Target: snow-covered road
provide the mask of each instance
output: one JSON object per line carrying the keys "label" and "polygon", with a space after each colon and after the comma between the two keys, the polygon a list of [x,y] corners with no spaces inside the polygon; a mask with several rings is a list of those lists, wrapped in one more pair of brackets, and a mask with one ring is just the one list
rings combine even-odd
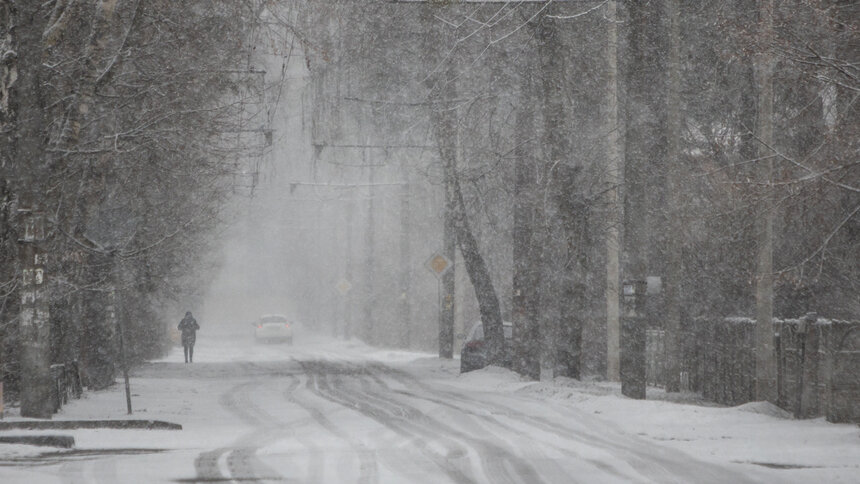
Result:
{"label": "snow-covered road", "polygon": [[[481,483],[710,482],[849,482],[860,473],[860,430],[856,426],[832,425],[822,421],[792,421],[749,411],[656,401],[636,402],[619,397],[613,385],[560,381],[545,383],[524,382],[505,370],[491,369],[458,376],[455,364],[423,354],[378,350],[358,344],[311,336],[297,339],[296,345],[253,345],[241,336],[216,339],[200,334],[195,364],[184,365],[180,351],[163,361],[149,363],[135,372],[132,381],[135,418],[161,419],[183,424],[183,431],[75,430],[76,450],[46,452],[44,448],[0,447],[0,482],[114,483],[119,482]],[[127,418],[121,387],[92,394],[65,407],[58,419]]]}

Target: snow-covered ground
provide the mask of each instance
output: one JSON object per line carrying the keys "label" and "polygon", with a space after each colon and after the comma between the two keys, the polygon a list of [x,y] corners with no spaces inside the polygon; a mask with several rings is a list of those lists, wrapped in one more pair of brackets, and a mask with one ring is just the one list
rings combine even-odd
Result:
{"label": "snow-covered ground", "polygon": [[855,425],[833,425],[822,419],[795,421],[768,405],[750,404],[734,408],[707,406],[688,394],[671,398],[655,390],[645,402],[623,398],[616,384],[558,379],[552,382],[529,382],[508,371],[494,367],[459,376],[457,361],[445,361],[427,354],[378,349],[312,335],[297,336],[296,345],[253,345],[246,334],[211,335],[203,331],[200,335],[193,365],[183,365],[181,349],[134,372],[132,380],[134,415],[127,416],[122,384],[101,392],[92,392],[66,406],[55,419],[154,419],[180,423],[182,431],[109,430],[9,431],[0,434],[73,434],[77,447],[70,450],[0,444],[0,482],[52,483],[125,482],[408,482],[817,482],[860,482],[860,428]]}

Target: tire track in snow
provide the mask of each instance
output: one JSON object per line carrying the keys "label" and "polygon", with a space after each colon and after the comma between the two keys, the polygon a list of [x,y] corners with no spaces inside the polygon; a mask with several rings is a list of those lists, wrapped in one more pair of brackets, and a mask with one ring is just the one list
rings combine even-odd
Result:
{"label": "tire track in snow", "polygon": [[[301,422],[296,422],[291,425],[281,423],[265,412],[247,397],[255,387],[260,387],[269,382],[261,381],[253,381],[235,385],[220,396],[219,402],[222,406],[254,429],[228,447],[224,447],[201,453],[195,460],[196,482],[227,482],[233,480],[243,481],[248,480],[260,482],[268,480],[283,481],[283,477],[260,460],[256,453],[262,447],[283,437],[283,431]],[[219,462],[225,454],[229,477],[222,473]],[[296,379],[293,384],[293,388],[299,384]]]}
{"label": "tire track in snow", "polygon": [[[318,362],[332,378],[336,387],[345,393],[346,399],[366,407],[365,411],[385,425],[393,428],[394,422],[398,422],[400,428],[410,430],[426,439],[443,443],[449,450],[445,458],[463,459],[469,455],[468,448],[480,460],[483,473],[490,483],[542,483],[541,477],[530,463],[512,451],[487,440],[475,437],[464,432],[428,415],[419,409],[402,401],[393,400],[393,395],[387,387],[383,386],[376,390],[372,384],[378,380],[368,366],[357,365],[348,363],[344,365]],[[352,377],[351,381],[359,386],[354,389],[348,386],[348,382],[343,379],[347,376]]]}
{"label": "tire track in snow", "polygon": [[332,368],[330,363],[325,363],[318,361],[301,361],[299,362],[308,374],[316,375],[318,385],[315,391],[319,396],[346,408],[357,412],[381,424],[408,441],[447,476],[450,480],[458,484],[471,484],[476,482],[472,477],[448,460],[448,456],[432,450],[429,445],[427,438],[443,441],[449,440],[442,436],[430,435],[425,431],[412,425],[408,422],[394,419],[386,412],[357,398],[355,394],[330,385],[327,379],[328,374],[333,372],[325,370]]}
{"label": "tire track in snow", "polygon": [[[518,428],[504,423],[497,418],[490,415],[486,409],[491,406],[487,401],[468,400],[472,404],[479,407],[482,411],[477,413],[474,408],[455,405],[432,393],[430,396],[392,388],[379,374],[385,375],[407,387],[424,384],[417,381],[401,381],[400,375],[394,370],[383,365],[373,364],[369,366],[374,370],[371,375],[376,383],[385,390],[385,394],[397,394],[419,401],[424,401],[452,411],[452,418],[458,418],[464,428],[469,427],[474,429],[476,433],[487,433],[491,441],[508,440],[512,437],[522,440],[524,435],[530,435],[529,429]],[[619,479],[627,480],[631,478],[630,473],[626,474],[600,460],[586,457],[566,447],[543,441],[536,441],[540,446],[513,447],[506,445],[508,452],[520,454],[525,462],[542,461],[541,469],[534,471],[546,476],[549,482],[590,482],[590,480],[577,481],[552,458],[548,457],[539,447],[548,447],[556,452],[590,465],[599,470]],[[457,394],[449,394],[448,398],[455,398]]]}
{"label": "tire track in snow", "polygon": [[[516,449],[508,449],[485,438],[476,437],[439,420],[431,417],[419,409],[402,401],[393,399],[395,394],[384,381],[371,371],[368,367],[368,378],[363,379],[362,384],[366,395],[389,405],[395,405],[399,413],[407,415],[403,418],[417,419],[429,428],[440,429],[447,435],[454,436],[465,442],[476,451],[488,481],[494,483],[539,483],[543,481],[539,474],[529,461],[516,454]],[[376,383],[380,390],[373,390],[369,379]]]}
{"label": "tire track in snow", "polygon": [[[322,450],[314,442],[301,432],[294,432],[292,437],[304,447],[308,455],[306,476],[301,482],[316,483],[323,482],[325,466],[325,456]],[[282,397],[286,398],[290,403],[294,401],[292,396],[300,386],[301,382],[298,377],[292,375],[292,381],[286,390],[282,393]],[[313,416],[303,421],[303,424],[313,422]],[[273,417],[268,417],[273,421],[278,420]]]}
{"label": "tire track in snow", "polygon": [[[653,455],[653,449],[646,455],[642,455],[641,449],[631,445],[631,436],[611,440],[606,437],[607,429],[603,424],[592,423],[591,419],[578,419],[577,423],[589,428],[585,430],[568,428],[564,424],[524,413],[499,403],[469,398],[459,393],[433,388],[404,372],[382,365],[378,365],[390,376],[405,385],[428,392],[431,396],[395,390],[395,391],[457,410],[494,423],[523,434],[523,430],[504,423],[497,418],[490,415],[475,412],[475,407],[483,409],[492,409],[496,413],[508,416],[513,420],[542,431],[554,434],[565,439],[595,448],[600,448],[612,456],[620,458],[634,469],[648,475],[660,482],[675,482],[678,472],[670,470],[661,458]],[[632,475],[611,462],[605,462],[597,459],[585,458],[578,453],[563,448],[555,447],[561,451],[569,453],[574,458],[581,459],[616,478],[627,480],[640,479],[642,475]],[[684,456],[677,460],[684,465],[691,458]],[[619,450],[624,452],[627,456],[617,456]],[[466,406],[455,405],[454,401],[459,402]],[[435,395],[444,395],[447,400]]]}
{"label": "tire track in snow", "polygon": [[[502,403],[471,399],[462,394],[431,387],[405,372],[375,362],[372,366],[407,386],[427,392],[434,396],[412,394],[417,398],[425,399],[491,420],[516,432],[523,432],[488,415],[478,415],[473,412],[475,406],[482,408],[490,408],[519,422],[530,425],[537,429],[601,449],[627,463],[645,478],[659,482],[705,482],[719,484],[728,481],[739,483],[758,482],[740,473],[724,467],[697,460],[682,452],[625,434],[612,432],[605,421],[585,418],[575,420],[583,429],[573,429],[564,424],[564,419],[555,422],[544,417],[526,414]],[[592,460],[591,463],[623,479],[636,478],[608,463]],[[473,408],[457,406],[451,402],[457,401]]]}
{"label": "tire track in snow", "polygon": [[[256,421],[257,430],[248,437],[247,445],[242,445],[229,454],[227,460],[227,466],[233,477],[242,480],[248,477],[258,480],[283,480],[284,476],[280,475],[262,462],[257,455],[257,451],[261,448],[284,437],[284,431],[291,427],[295,427],[298,421],[290,425],[272,415],[249,398],[249,394],[257,394],[257,392],[241,392],[240,397],[240,408],[251,419]],[[300,433],[294,433],[294,437],[307,449],[309,455],[306,482],[314,483],[322,481],[324,466],[324,457],[319,448],[311,441],[302,437]],[[300,382],[295,376],[291,376],[291,381],[285,393],[292,393],[298,387]],[[265,381],[256,385],[270,387],[272,383]],[[271,477],[258,477],[262,475],[266,475]]]}
{"label": "tire track in snow", "polygon": [[344,374],[355,374],[362,390],[349,393],[353,396],[359,395],[377,408],[384,409],[388,418],[402,420],[422,429],[425,434],[432,438],[453,442],[459,447],[448,454],[457,458],[469,456],[469,452],[459,442],[465,443],[480,461],[482,469],[487,481],[493,483],[541,483],[542,479],[530,463],[512,451],[484,439],[474,437],[431,417],[418,408],[393,399],[394,395],[386,385],[379,385],[382,390],[374,390],[370,381],[378,383],[382,381],[371,371],[372,365],[358,365],[348,362],[344,364],[350,371],[333,371],[335,380]]}
{"label": "tire track in snow", "polygon": [[[489,406],[486,401],[471,402],[475,405],[481,405],[484,411],[476,412],[474,408],[459,406],[437,397],[417,394],[410,391],[389,389],[392,392],[415,400],[429,402],[452,411],[452,418],[458,418],[464,428],[473,428],[476,433],[483,432],[491,436],[492,440],[496,438],[503,439],[512,437],[523,439],[534,440],[537,446],[524,446],[511,449],[512,452],[522,452],[522,457],[528,462],[541,461],[542,465],[538,473],[546,476],[549,482],[562,482],[566,483],[583,482],[591,482],[590,479],[576,480],[552,458],[538,447],[547,447],[568,458],[582,462],[616,479],[623,480],[629,480],[636,477],[598,459],[586,457],[581,453],[567,447],[550,442],[528,437],[531,433],[527,424],[517,427],[506,424],[485,410]],[[587,476],[589,471],[584,471]],[[500,430],[505,434],[500,434]]]}
{"label": "tire track in snow", "polygon": [[[291,391],[285,394],[287,400],[301,407],[311,415],[315,422],[333,435],[347,443],[353,450],[359,460],[359,469],[358,484],[375,484],[379,482],[376,452],[369,448],[364,444],[354,439],[338,427],[319,409],[305,401],[299,396],[298,392]],[[305,386],[308,391],[315,394],[316,375],[308,375]]]}
{"label": "tire track in snow", "polygon": [[[374,456],[378,463],[382,460],[386,468],[399,474],[404,478],[397,482],[438,484],[438,464],[428,459],[422,459],[422,454],[416,454],[420,445],[415,445],[416,437],[404,439],[403,434],[392,431],[394,438],[381,435],[375,435],[372,441]],[[322,377],[316,374],[309,374],[308,388],[317,399],[333,404],[338,408],[367,417],[355,409],[355,404],[339,399],[335,401],[333,395],[324,395],[319,382]],[[323,383],[321,387],[330,389],[327,383]],[[390,428],[383,426],[390,431]]]}
{"label": "tire track in snow", "polygon": [[[450,439],[442,439],[437,436],[427,439],[414,433],[410,438],[405,434],[394,431],[391,427],[380,420],[376,420],[400,438],[395,441],[391,447],[385,449],[386,460],[390,468],[394,469],[405,477],[410,483],[424,482],[437,483],[435,476],[439,469],[443,469],[467,458],[467,450],[460,443]],[[354,390],[348,389],[342,380],[335,375],[333,379],[337,380],[335,386],[341,393],[345,392],[353,397],[359,393]],[[447,449],[442,455],[440,451],[428,456],[427,452],[433,452],[430,447],[430,443],[436,443]],[[331,390],[331,386],[328,381],[330,374],[322,378],[324,388]],[[397,413],[401,418],[409,419],[410,415],[403,413],[401,408]],[[441,455],[445,458],[445,466],[440,465],[440,461],[436,457]],[[386,413],[378,413],[380,419],[387,419]],[[423,472],[418,466],[425,463]],[[353,406],[358,404],[345,402]],[[373,442],[378,445],[382,442]],[[366,409],[372,407],[365,405]]]}

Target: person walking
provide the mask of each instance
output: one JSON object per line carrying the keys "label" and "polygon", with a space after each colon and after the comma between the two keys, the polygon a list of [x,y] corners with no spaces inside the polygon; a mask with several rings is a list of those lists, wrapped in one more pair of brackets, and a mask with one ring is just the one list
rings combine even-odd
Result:
{"label": "person walking", "polygon": [[193,349],[196,339],[196,331],[200,329],[200,327],[189,310],[176,328],[181,331],[181,341],[184,349],[185,363],[193,362]]}

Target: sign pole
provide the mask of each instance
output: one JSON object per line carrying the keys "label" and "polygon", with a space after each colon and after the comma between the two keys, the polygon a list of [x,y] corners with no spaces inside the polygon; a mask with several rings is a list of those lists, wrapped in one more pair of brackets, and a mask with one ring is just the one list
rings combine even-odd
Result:
{"label": "sign pole", "polygon": [[[449,306],[453,301],[447,300],[447,293],[444,299],[442,289],[444,277],[450,273],[454,265],[450,259],[437,251],[424,264],[427,269],[436,276],[437,282],[438,316],[439,326],[439,356],[442,358],[453,358],[453,343],[453,325],[449,328],[447,322],[447,312],[450,308]],[[446,339],[451,339],[451,341],[446,341]]]}

